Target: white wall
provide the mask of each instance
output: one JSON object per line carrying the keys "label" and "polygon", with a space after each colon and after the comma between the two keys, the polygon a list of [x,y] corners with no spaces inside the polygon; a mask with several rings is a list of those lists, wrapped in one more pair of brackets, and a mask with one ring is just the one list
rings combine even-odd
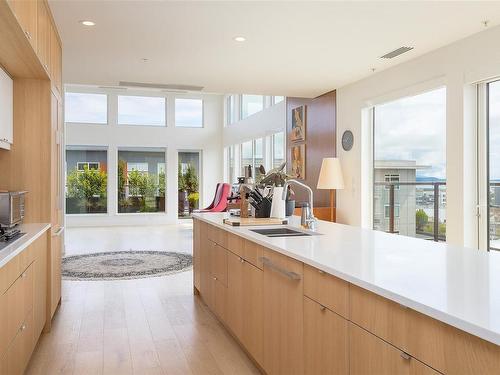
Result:
{"label": "white wall", "polygon": [[[400,65],[375,74],[368,78],[346,86],[337,90],[337,107],[338,155],[342,162],[346,189],[337,192],[337,220],[342,223],[367,227],[371,225],[370,217],[371,191],[371,124],[366,109],[375,104],[400,97],[414,94],[445,85],[447,90],[446,154],[447,164],[447,240],[451,243],[477,247],[476,198],[476,145],[475,140],[476,122],[475,83],[500,75],[500,26],[477,34]],[[348,129],[354,132],[355,140],[352,151],[344,152],[341,146],[341,134]]]}
{"label": "white wall", "polygon": [[[213,199],[216,183],[223,180],[222,134],[223,118],[223,96],[212,94],[194,94],[186,95],[156,92],[126,90],[127,95],[165,96],[167,100],[167,127],[117,125],[117,97],[122,91],[77,87],[66,87],[67,91],[95,92],[108,94],[108,125],[66,124],[66,145],[108,146],[108,214],[66,215],[66,226],[136,225],[165,224],[177,222],[177,208],[178,202],[177,181],[178,151],[196,150],[201,152],[200,208],[208,205]],[[117,214],[117,155],[119,147],[166,148],[167,183],[166,196],[166,213]],[[176,97],[203,98],[204,128],[175,128],[174,123],[174,103]]]}

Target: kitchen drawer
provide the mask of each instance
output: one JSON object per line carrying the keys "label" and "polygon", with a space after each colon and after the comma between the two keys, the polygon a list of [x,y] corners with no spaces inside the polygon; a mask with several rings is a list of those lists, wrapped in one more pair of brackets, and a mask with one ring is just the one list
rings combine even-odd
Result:
{"label": "kitchen drawer", "polygon": [[5,374],[12,375],[22,375],[28,363],[35,345],[33,327],[33,312],[31,311],[26,316],[18,330],[13,342],[9,347],[2,360],[4,363],[0,367],[1,368],[6,370]]}
{"label": "kitchen drawer", "polygon": [[348,317],[349,291],[349,284],[346,282],[334,276],[328,274],[316,268],[304,264],[304,295],[324,306],[330,310],[346,318]]}
{"label": "kitchen drawer", "polygon": [[245,240],[243,246],[244,251],[243,258],[247,261],[255,266],[260,269],[263,269],[262,259],[264,252],[264,248],[261,246],[253,242]]}
{"label": "kitchen drawer", "polygon": [[33,308],[33,267],[31,264],[15,281],[12,285],[1,297],[0,318],[2,330],[0,333],[0,353],[3,353],[14,338],[22,325],[24,320],[27,315]]}
{"label": "kitchen drawer", "polygon": [[350,320],[360,326],[386,341],[403,350],[406,350],[406,314],[407,308],[380,296],[351,284],[349,292],[350,308]]}
{"label": "kitchen drawer", "polygon": [[213,225],[208,225],[207,232],[208,239],[212,241],[225,248],[227,248],[227,232],[224,230],[217,227]]}
{"label": "kitchen drawer", "polygon": [[6,291],[15,281],[28,266],[34,261],[36,254],[32,245],[28,247],[1,268],[0,269],[0,294],[6,293]]}
{"label": "kitchen drawer", "polygon": [[245,240],[242,237],[229,233],[227,235],[227,249],[233,253],[243,258],[244,258],[244,244]]}

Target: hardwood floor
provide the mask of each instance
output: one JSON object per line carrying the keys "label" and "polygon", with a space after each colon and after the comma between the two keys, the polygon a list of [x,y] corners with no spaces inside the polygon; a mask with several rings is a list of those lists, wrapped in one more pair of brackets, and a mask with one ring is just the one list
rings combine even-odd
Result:
{"label": "hardwood floor", "polygon": [[[258,370],[204,304],[193,294],[192,270],[170,276],[124,281],[63,281],[62,303],[55,317],[51,332],[43,335],[35,350],[27,371],[28,375],[65,374],[87,374],[91,375],[106,374],[118,375],[133,374],[204,374],[259,374]],[[72,235],[70,230],[67,243],[75,245],[82,233]],[[75,253],[74,248],[68,248],[68,253]],[[186,244],[184,235],[180,235],[181,241]]]}

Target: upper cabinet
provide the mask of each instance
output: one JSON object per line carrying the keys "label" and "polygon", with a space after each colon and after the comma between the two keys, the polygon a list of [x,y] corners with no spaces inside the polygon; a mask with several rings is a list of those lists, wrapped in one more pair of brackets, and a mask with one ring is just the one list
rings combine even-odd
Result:
{"label": "upper cabinet", "polygon": [[38,2],[35,0],[7,0],[20,25],[35,51],[37,50],[37,22]]}
{"label": "upper cabinet", "polygon": [[0,68],[0,105],[2,109],[0,112],[0,148],[10,149],[10,146],[13,142],[13,82],[11,78]]}
{"label": "upper cabinet", "polygon": [[50,34],[50,74],[51,80],[61,95],[62,79],[62,50],[60,41],[55,26],[51,23]]}
{"label": "upper cabinet", "polygon": [[37,20],[37,54],[47,74],[50,74],[49,67],[50,52],[51,30],[52,27],[48,6],[44,1],[38,1]]}

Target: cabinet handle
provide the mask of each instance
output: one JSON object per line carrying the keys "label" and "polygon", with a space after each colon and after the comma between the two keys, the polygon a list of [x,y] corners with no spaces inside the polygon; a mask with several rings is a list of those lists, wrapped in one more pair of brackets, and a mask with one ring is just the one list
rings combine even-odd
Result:
{"label": "cabinet handle", "polygon": [[217,281],[217,277],[213,277],[213,280],[216,281]]}
{"label": "cabinet handle", "polygon": [[245,261],[243,258],[239,257],[239,261],[242,263],[246,262]]}
{"label": "cabinet handle", "polygon": [[300,280],[301,276],[295,272],[284,269],[274,264],[273,264],[271,260],[265,257],[260,258],[264,266],[266,266],[271,269],[277,272],[282,274],[287,277],[293,280]]}
{"label": "cabinet handle", "polygon": [[59,227],[59,228],[54,234],[54,236],[58,236],[64,231],[64,227]]}
{"label": "cabinet handle", "polygon": [[411,358],[411,357],[408,353],[404,352],[401,352],[400,355],[403,359],[408,360],[412,359]]}
{"label": "cabinet handle", "polygon": [[326,311],[326,307],[322,305],[320,305],[320,309],[322,312]]}
{"label": "cabinet handle", "polygon": [[320,274],[324,274],[325,272],[321,270],[318,269],[318,273]]}
{"label": "cabinet handle", "polygon": [[22,278],[25,278],[27,276],[26,272],[23,272],[21,275]]}
{"label": "cabinet handle", "polygon": [[32,38],[30,33],[28,32],[30,31],[25,31],[25,34],[30,41]]}
{"label": "cabinet handle", "polygon": [[24,331],[27,327],[25,323],[24,322],[20,328],[20,331]]}

